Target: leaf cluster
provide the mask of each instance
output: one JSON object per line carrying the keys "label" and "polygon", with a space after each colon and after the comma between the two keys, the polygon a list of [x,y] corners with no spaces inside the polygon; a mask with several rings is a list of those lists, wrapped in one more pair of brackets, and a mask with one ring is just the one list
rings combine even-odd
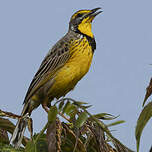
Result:
{"label": "leaf cluster", "polygon": [[[22,144],[24,145],[20,149],[14,150],[13,146],[9,145],[9,139],[7,135],[8,132],[12,134],[15,127],[13,123],[9,120],[1,117],[9,116],[8,112],[0,111],[0,127],[5,135],[5,138],[3,135],[3,140],[0,138],[0,144],[0,148],[2,152],[12,152],[12,151],[16,152],[20,151],[29,152],[134,152],[128,148],[124,145],[117,139],[113,136],[109,129],[109,127],[123,123],[124,121],[120,120],[118,121],[114,121],[117,117],[110,114],[105,113],[93,114],[89,113],[88,108],[91,106],[84,102],[76,101],[69,98],[65,98],[58,101],[51,106],[48,115],[48,121],[47,123],[40,132],[41,133],[36,133],[32,136],[30,141],[27,137],[24,137]],[[108,121],[106,122],[113,121],[110,123],[106,124],[102,121]],[[14,118],[15,116],[12,117],[13,114],[11,112],[11,118]],[[32,129],[30,129],[31,134],[33,133]],[[0,132],[0,136],[2,135]],[[28,127],[31,128],[33,127]]]}
{"label": "leaf cluster", "polygon": [[152,92],[152,77],[146,90],[146,92],[145,97],[143,103],[143,107],[142,112],[141,112],[139,117],[137,121],[136,130],[135,129],[136,142],[137,152],[139,152],[140,140],[142,132],[144,128],[152,116],[152,101],[150,102],[145,106],[144,106],[148,98],[151,96]]}

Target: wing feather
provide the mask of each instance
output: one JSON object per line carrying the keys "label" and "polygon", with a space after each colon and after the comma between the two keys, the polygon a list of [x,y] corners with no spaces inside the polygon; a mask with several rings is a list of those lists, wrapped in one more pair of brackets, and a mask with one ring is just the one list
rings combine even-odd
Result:
{"label": "wing feather", "polygon": [[[30,85],[26,95],[23,103],[29,102],[27,101],[33,96],[35,92],[45,84],[48,80],[47,80],[48,75],[49,75],[61,67],[66,63],[70,56],[69,49],[68,45],[61,40],[51,49],[51,50],[44,59],[41,64]],[[49,81],[51,78],[50,76],[50,78]],[[46,78],[46,82],[45,80]]]}

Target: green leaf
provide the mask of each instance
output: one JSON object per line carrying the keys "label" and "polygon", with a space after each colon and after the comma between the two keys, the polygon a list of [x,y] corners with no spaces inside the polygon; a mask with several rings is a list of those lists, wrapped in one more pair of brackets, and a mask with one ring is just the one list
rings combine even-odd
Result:
{"label": "green leaf", "polygon": [[77,119],[75,123],[75,127],[78,128],[82,127],[84,123],[85,123],[88,118],[88,114],[86,112],[82,112],[82,114],[81,112]]}
{"label": "green leaf", "polygon": [[64,107],[62,113],[64,114],[65,113],[70,116],[71,113],[75,110],[76,110],[76,106],[73,104],[72,104],[68,101]]}
{"label": "green leaf", "polygon": [[25,148],[25,152],[36,152],[36,147],[33,141],[29,142],[28,142]]}
{"label": "green leaf", "polygon": [[98,119],[108,120],[112,120],[117,118],[119,116],[114,116],[110,114],[106,113],[100,113],[98,114],[92,115]]}
{"label": "green leaf", "polygon": [[93,106],[91,105],[87,105],[89,106],[81,106],[79,107],[83,109],[87,109]]}
{"label": "green leaf", "polygon": [[97,142],[95,142],[97,150],[95,151],[105,152],[109,152],[108,144],[107,143],[105,139],[105,133],[104,132],[98,124],[94,123],[90,129],[92,133],[93,134],[91,135],[95,137],[95,141]]}
{"label": "green leaf", "polygon": [[77,120],[76,119],[76,116],[78,112],[79,112],[77,108],[76,107],[71,111],[70,112],[68,115],[70,116],[70,120],[73,121]]}
{"label": "green leaf", "polygon": [[49,111],[48,114],[48,122],[51,123],[55,121],[56,119],[56,117],[58,113],[57,107],[55,106],[51,106]]}
{"label": "green leaf", "polygon": [[15,149],[13,146],[5,144],[0,143],[0,152],[24,152],[24,148]]}
{"label": "green leaf", "polygon": [[70,116],[71,113],[75,110],[76,110],[76,106],[72,104],[70,104],[66,110],[66,112],[65,113]]}
{"label": "green leaf", "polygon": [[62,114],[63,112],[63,114],[66,113],[66,112],[68,108],[71,104],[68,100],[67,102],[63,108]]}
{"label": "green leaf", "polygon": [[[0,117],[0,128],[7,131],[11,134],[13,133],[15,126],[12,122],[7,119],[3,118]],[[22,144],[25,145],[27,144],[25,143],[27,143],[29,139],[28,138],[24,136],[23,141],[22,139]]]}
{"label": "green leaf", "polygon": [[76,104],[74,105],[78,105],[89,104],[85,102],[76,101],[72,103]]}
{"label": "green leaf", "polygon": [[96,118],[91,114],[87,111],[86,111],[89,116],[96,122],[107,135],[111,140],[115,146],[118,152],[134,152],[122,144],[119,140],[114,137],[113,136],[107,127],[103,122]]}
{"label": "green leaf", "polygon": [[145,106],[140,115],[138,119],[136,128],[135,132],[136,140],[137,152],[139,152],[140,140],[141,135],[144,128],[147,123],[152,116],[152,102],[151,102]]}
{"label": "green leaf", "polygon": [[59,106],[59,110],[61,110],[64,104],[64,100],[60,102]]}
{"label": "green leaf", "polygon": [[35,141],[35,138],[37,138],[38,134],[34,136],[32,141],[28,142],[25,148],[25,152],[48,152],[47,144],[46,139],[46,135],[44,134],[40,136],[38,140]]}
{"label": "green leaf", "polygon": [[133,151],[124,145],[117,139],[113,137],[112,136],[112,141],[114,145],[118,152],[135,152]]}
{"label": "green leaf", "polygon": [[0,118],[0,128],[1,128],[7,131],[12,134],[14,130],[15,126],[12,122],[7,119],[3,118]]}
{"label": "green leaf", "polygon": [[151,97],[152,91],[152,77],[147,88],[146,89],[146,93],[143,103],[143,107],[145,103],[149,97],[150,95]]}
{"label": "green leaf", "polygon": [[73,130],[69,128],[68,125],[67,125],[63,123],[63,127],[65,131],[64,132],[63,136],[64,136],[61,147],[63,152],[73,152],[75,146],[76,140],[77,140],[77,144],[76,151],[74,152],[86,152],[86,150],[84,144],[80,139],[80,138],[77,139],[76,134],[72,131]]}
{"label": "green leaf", "polygon": [[109,124],[106,126],[109,127],[117,125],[124,123],[126,122],[123,120],[119,120],[121,121],[117,121]]}

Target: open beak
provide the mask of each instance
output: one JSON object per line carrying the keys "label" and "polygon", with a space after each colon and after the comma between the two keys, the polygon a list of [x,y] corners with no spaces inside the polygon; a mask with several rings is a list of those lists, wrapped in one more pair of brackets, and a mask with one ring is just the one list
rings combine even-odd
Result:
{"label": "open beak", "polygon": [[[90,13],[89,14],[91,15],[88,15],[94,17],[103,12],[104,11],[101,11],[100,8],[101,10],[100,6],[99,8],[92,9]],[[98,10],[99,10],[100,10],[99,12]]]}
{"label": "open beak", "polygon": [[97,11],[102,8],[99,8],[101,7],[93,9],[85,16],[86,17],[84,18],[89,17],[88,21],[91,22],[92,22],[95,17],[99,14],[103,12],[104,11],[99,10],[101,11]]}

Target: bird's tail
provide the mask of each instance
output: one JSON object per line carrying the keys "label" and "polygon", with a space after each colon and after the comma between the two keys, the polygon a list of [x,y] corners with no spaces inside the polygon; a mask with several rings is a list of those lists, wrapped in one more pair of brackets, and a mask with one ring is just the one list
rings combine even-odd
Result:
{"label": "bird's tail", "polygon": [[26,103],[24,106],[23,111],[22,109],[21,117],[18,121],[15,128],[12,136],[11,139],[10,143],[11,143],[16,147],[14,148],[18,148],[21,144],[24,134],[28,121],[28,119],[30,115],[28,108],[29,110],[29,103]]}

